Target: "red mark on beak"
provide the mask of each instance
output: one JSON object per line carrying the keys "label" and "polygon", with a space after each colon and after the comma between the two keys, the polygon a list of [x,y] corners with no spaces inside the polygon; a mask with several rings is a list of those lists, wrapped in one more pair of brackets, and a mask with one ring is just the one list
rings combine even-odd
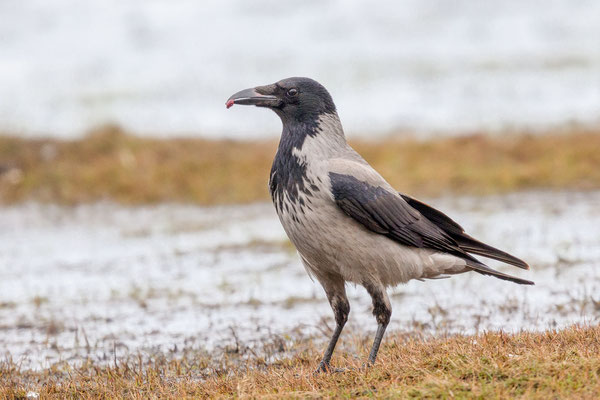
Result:
{"label": "red mark on beak", "polygon": [[234,105],[234,100],[231,99],[227,101],[226,105],[227,109],[228,109]]}

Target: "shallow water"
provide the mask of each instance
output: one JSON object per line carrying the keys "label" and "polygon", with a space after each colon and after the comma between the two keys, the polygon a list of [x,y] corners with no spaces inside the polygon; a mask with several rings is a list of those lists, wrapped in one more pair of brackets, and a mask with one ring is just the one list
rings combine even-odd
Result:
{"label": "shallow water", "polygon": [[0,131],[74,137],[99,124],[117,123],[137,133],[158,135],[197,134],[214,137],[275,137],[280,131],[279,121],[271,113],[240,107],[225,111],[225,99],[238,90],[292,76],[311,76],[325,84],[332,93],[349,134],[374,135],[400,130],[425,134],[433,131],[449,134],[474,130],[500,130],[513,127],[542,128],[575,123],[600,124],[600,2],[591,0],[509,1],[380,0],[375,8],[370,2],[355,0],[304,1],[290,3],[272,0],[137,1],[99,0],[32,0],[24,1],[0,1]]}
{"label": "shallow water", "polygon": [[[105,203],[71,208],[48,205],[29,204],[0,208],[0,352],[27,367],[40,368],[59,361],[76,362],[86,359],[102,362],[137,354],[158,353],[176,355],[184,349],[220,349],[236,338],[249,344],[274,335],[287,335],[295,328],[324,339],[323,326],[332,326],[332,313],[320,286],[307,277],[293,248],[288,243],[270,204],[207,208],[171,204],[148,207],[126,207]],[[532,272],[508,269],[537,283],[535,287],[525,287],[471,273],[443,280],[414,281],[390,291],[393,311],[390,329],[431,333],[473,332],[490,329],[533,330],[561,327],[574,323],[598,323],[600,315],[600,192],[578,193],[535,192],[488,197],[441,198],[430,201],[456,219],[475,236],[522,257],[532,265]],[[350,329],[375,331],[368,295],[362,288],[348,287],[351,304]]]}

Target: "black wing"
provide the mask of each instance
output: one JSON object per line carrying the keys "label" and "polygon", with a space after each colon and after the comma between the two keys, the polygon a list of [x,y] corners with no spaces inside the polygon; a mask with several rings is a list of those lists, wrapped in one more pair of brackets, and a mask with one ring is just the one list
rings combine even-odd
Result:
{"label": "black wing", "polygon": [[[380,187],[363,182],[348,174],[329,173],[334,199],[337,205],[348,215],[362,224],[371,231],[384,235],[404,245],[435,250],[451,254],[466,260],[469,267],[481,273],[495,276],[499,278],[523,284],[532,284],[532,282],[501,273],[486,266],[465,251],[452,236],[452,231],[448,232],[441,228],[407,203],[403,198]],[[463,231],[460,226],[438,211],[437,217],[443,216],[450,227],[455,231]]]}
{"label": "black wing", "polygon": [[400,198],[381,187],[375,187],[359,180],[352,176],[334,173],[330,173],[333,195],[338,206],[347,214],[360,222],[369,229],[377,233],[382,234],[402,244],[422,248],[428,248],[452,254],[465,259],[476,260],[460,249],[456,241]]}
{"label": "black wing", "polygon": [[469,253],[472,253],[507,263],[523,269],[529,269],[529,265],[524,261],[505,252],[481,242],[465,233],[463,228],[444,213],[420,201],[403,194],[400,194],[407,203],[445,232],[456,241],[460,248]]}

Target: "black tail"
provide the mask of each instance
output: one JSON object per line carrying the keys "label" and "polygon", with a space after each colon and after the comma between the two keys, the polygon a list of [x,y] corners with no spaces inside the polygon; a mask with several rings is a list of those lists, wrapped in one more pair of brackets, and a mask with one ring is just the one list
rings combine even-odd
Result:
{"label": "black tail", "polygon": [[472,260],[467,260],[467,266],[476,272],[484,275],[488,275],[493,276],[500,279],[513,282],[518,284],[529,285],[534,285],[534,282],[503,273],[495,270],[481,263],[470,261]]}

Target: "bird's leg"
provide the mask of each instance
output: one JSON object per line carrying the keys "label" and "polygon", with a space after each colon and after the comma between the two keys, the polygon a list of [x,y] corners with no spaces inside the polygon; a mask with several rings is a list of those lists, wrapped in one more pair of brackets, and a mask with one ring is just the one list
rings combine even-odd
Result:
{"label": "bird's leg", "polygon": [[341,278],[337,279],[328,278],[325,283],[324,280],[320,280],[326,292],[329,301],[335,316],[336,326],[327,348],[316,372],[328,372],[331,370],[330,363],[334,350],[340,335],[348,318],[350,307],[345,290],[344,282]]}
{"label": "bird's leg", "polygon": [[378,328],[375,337],[369,356],[369,364],[373,365],[376,359],[379,348],[391,316],[391,306],[385,288],[381,285],[366,284],[365,287],[372,298],[373,306],[373,314],[376,318],[378,324]]}
{"label": "bird's leg", "polygon": [[339,321],[337,315],[344,312],[339,308],[333,312],[337,313],[336,314],[336,327],[331,338],[327,348],[316,372],[329,372],[331,369],[330,362],[334,350],[340,335],[347,320],[347,312],[343,318]]}

